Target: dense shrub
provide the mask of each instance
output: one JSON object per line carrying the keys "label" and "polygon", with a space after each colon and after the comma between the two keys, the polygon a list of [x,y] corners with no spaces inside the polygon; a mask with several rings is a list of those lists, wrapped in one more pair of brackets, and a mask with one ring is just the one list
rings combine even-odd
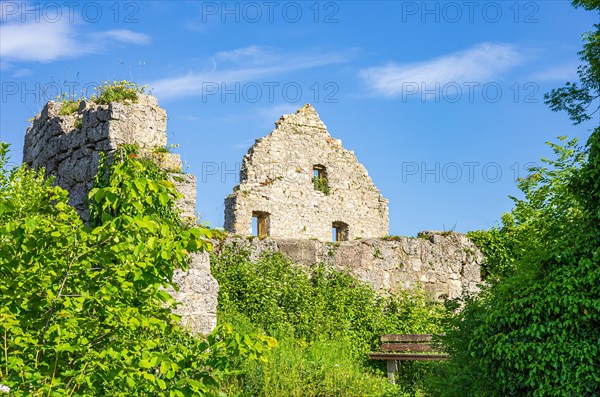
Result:
{"label": "dense shrub", "polygon": [[[600,255],[600,127],[595,127],[584,149],[577,147],[574,141],[562,145],[552,145],[556,160],[544,160],[550,166],[533,168],[529,177],[518,183],[525,197],[518,201],[501,228],[472,235],[488,255],[488,273],[495,277],[494,283],[477,298],[466,297],[464,309],[448,320],[449,328],[445,342],[453,359],[438,376],[431,378],[433,394],[441,396],[600,396]],[[580,84],[571,83],[546,95],[547,102],[553,110],[565,110],[576,124],[591,119],[600,109],[594,102],[600,95],[600,24],[595,24],[595,31],[587,33],[582,58],[585,64],[579,67]],[[597,11],[600,7],[598,0],[574,0],[574,5]]]}
{"label": "dense shrub", "polygon": [[7,168],[7,145],[0,143],[0,366],[0,386],[10,389],[10,396],[168,396],[217,395],[220,385],[225,379],[236,375],[245,358],[258,359],[274,342],[271,338],[240,335],[224,324],[205,340],[194,337],[178,326],[178,317],[171,313],[174,302],[164,288],[170,286],[174,270],[187,268],[187,253],[208,248],[209,229],[183,228],[171,218],[164,206],[171,204],[176,194],[172,184],[144,176],[143,166],[136,156],[117,156],[108,173],[105,186],[97,186],[90,198],[100,210],[95,213],[96,226],[86,227],[73,208],[67,204],[68,193],[45,179],[43,169],[39,173],[25,167]]}
{"label": "dense shrub", "polygon": [[108,81],[104,82],[101,86],[95,88],[95,93],[91,98],[92,101],[99,104],[108,104],[112,102],[137,102],[140,94],[144,94],[146,87],[129,81],[124,80],[120,81],[113,81],[112,83]]}
{"label": "dense shrub", "polygon": [[[212,272],[219,282],[219,316],[242,329],[246,327],[254,332],[263,330],[279,340],[281,346],[268,354],[269,363],[252,364],[240,389],[262,396],[299,395],[305,396],[338,395],[382,395],[399,390],[386,384],[383,375],[384,363],[368,361],[366,353],[378,347],[381,333],[439,333],[444,310],[441,304],[430,301],[424,291],[403,292],[390,296],[380,296],[372,288],[349,275],[319,265],[310,269],[299,266],[277,253],[265,252],[253,263],[246,252],[226,247],[221,253],[212,255]],[[431,365],[415,365],[403,375],[404,390],[414,392]]]}

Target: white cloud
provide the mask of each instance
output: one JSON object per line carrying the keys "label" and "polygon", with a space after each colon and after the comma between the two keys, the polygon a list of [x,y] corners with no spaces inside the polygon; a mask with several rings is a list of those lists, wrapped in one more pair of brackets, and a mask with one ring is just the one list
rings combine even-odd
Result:
{"label": "white cloud", "polygon": [[391,63],[384,66],[371,67],[360,71],[360,76],[373,92],[389,97],[393,97],[402,94],[408,83],[419,89],[433,87],[450,83],[456,83],[487,82],[497,77],[501,73],[518,64],[522,57],[512,46],[504,44],[482,43],[466,50],[423,62],[407,64],[397,64]]}
{"label": "white cloud", "polygon": [[301,104],[282,103],[284,104],[280,104],[274,105],[270,107],[263,107],[256,109],[256,115],[262,120],[269,120],[274,122],[278,120],[282,116],[286,114],[295,113],[303,105]]}
{"label": "white cloud", "polygon": [[207,92],[207,86],[217,86],[248,82],[259,79],[267,78],[291,72],[346,62],[352,54],[348,52],[309,54],[292,54],[279,52],[267,47],[252,46],[234,50],[216,53],[212,58],[212,68],[202,71],[190,71],[184,74],[147,83],[153,93],[162,99],[169,99],[200,95]]}
{"label": "white cloud", "polygon": [[102,32],[92,34],[97,39],[102,40],[106,40],[115,41],[128,44],[133,44],[144,45],[149,44],[151,40],[149,36],[144,34],[123,29],[118,29]]}
{"label": "white cloud", "polygon": [[71,26],[65,23],[55,23],[42,22],[38,23],[0,24],[0,55],[4,60],[19,61],[28,61],[49,62],[58,59],[69,58],[90,52],[89,46],[81,45],[74,39],[75,35]]}
{"label": "white cloud", "polygon": [[537,81],[558,81],[560,82],[573,81],[578,79],[577,71],[578,65],[577,63],[567,63],[569,64],[558,65],[552,66],[548,68],[538,71],[531,76],[532,80]]}
{"label": "white cloud", "polygon": [[49,62],[61,59],[66,59],[78,57],[97,52],[116,42],[127,44],[147,44],[151,40],[147,35],[127,30],[114,30],[84,34],[79,33],[74,27],[82,25],[78,23],[70,23],[66,20],[53,23],[48,21],[30,22],[23,23],[17,22],[0,24],[0,55],[3,63],[8,64],[16,62]]}
{"label": "white cloud", "polygon": [[238,63],[241,62],[250,63],[261,62],[266,58],[272,56],[272,52],[269,47],[252,45],[252,46],[246,47],[228,51],[222,51],[215,54],[214,59],[216,61],[234,62]]}
{"label": "white cloud", "polygon": [[23,68],[22,68],[15,71],[12,76],[15,78],[20,78],[28,76],[33,74],[33,71],[29,69]]}

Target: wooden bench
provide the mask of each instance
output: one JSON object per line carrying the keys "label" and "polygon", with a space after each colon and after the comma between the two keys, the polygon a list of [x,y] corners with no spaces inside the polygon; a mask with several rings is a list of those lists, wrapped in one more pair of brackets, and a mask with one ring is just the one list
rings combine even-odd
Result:
{"label": "wooden bench", "polygon": [[387,375],[390,382],[395,383],[395,373],[399,367],[399,361],[413,361],[447,360],[449,356],[441,351],[432,346],[432,335],[428,334],[386,334],[381,336],[380,352],[373,352],[368,354],[371,360],[387,360]]}

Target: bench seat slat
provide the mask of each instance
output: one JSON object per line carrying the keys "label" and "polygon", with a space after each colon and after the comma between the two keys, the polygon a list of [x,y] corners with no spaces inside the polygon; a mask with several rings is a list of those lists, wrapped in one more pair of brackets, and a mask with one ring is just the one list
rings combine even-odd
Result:
{"label": "bench seat slat", "polygon": [[432,342],[432,335],[428,334],[385,334],[381,336],[381,342],[401,342],[399,343],[406,342]]}
{"label": "bench seat slat", "polygon": [[450,356],[447,354],[429,354],[407,353],[369,353],[370,359],[377,360],[385,360],[408,361],[420,361],[443,360],[447,360]]}
{"label": "bench seat slat", "polygon": [[436,351],[433,346],[429,344],[417,343],[384,343],[380,345],[380,351],[399,352],[429,352]]}

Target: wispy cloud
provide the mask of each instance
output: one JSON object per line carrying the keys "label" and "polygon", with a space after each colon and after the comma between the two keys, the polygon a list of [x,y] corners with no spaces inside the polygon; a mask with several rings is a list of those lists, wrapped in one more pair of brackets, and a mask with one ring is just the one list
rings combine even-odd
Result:
{"label": "wispy cloud", "polygon": [[263,120],[270,120],[274,122],[278,120],[282,116],[286,114],[294,113],[303,105],[299,104],[283,103],[284,104],[279,104],[268,107],[263,107],[256,109],[256,116]]}
{"label": "wispy cloud", "polygon": [[388,97],[401,95],[407,84],[411,84],[416,87],[433,87],[437,84],[442,85],[450,83],[477,82],[488,81],[497,77],[503,72],[517,65],[521,59],[521,55],[513,46],[505,44],[482,43],[463,51],[454,53],[441,57],[418,63],[402,64],[390,63],[386,65],[367,68],[360,71],[360,76],[373,92]]}
{"label": "wispy cloud", "polygon": [[93,36],[97,39],[102,41],[107,40],[120,42],[126,44],[131,44],[144,45],[149,44],[151,40],[149,36],[145,34],[128,30],[122,29],[112,30],[103,32],[93,33]]}
{"label": "wispy cloud", "polygon": [[42,20],[38,22],[29,22],[23,23],[19,21],[0,24],[0,54],[3,64],[17,62],[49,62],[62,59],[74,58],[101,51],[105,48],[116,43],[129,44],[146,44],[150,43],[150,37],[144,34],[122,29],[88,33],[80,33],[76,27],[81,27],[82,23],[71,23],[67,20],[54,23]]}
{"label": "wispy cloud", "polygon": [[33,74],[33,71],[29,69],[24,68],[20,68],[22,69],[19,69],[14,72],[12,77],[16,78],[20,78],[29,76],[29,75]]}
{"label": "wispy cloud", "polygon": [[533,74],[531,78],[535,81],[557,81],[561,82],[572,81],[576,80],[578,78],[577,71],[578,63],[569,63],[565,64],[552,66],[548,68],[540,70]]}
{"label": "wispy cloud", "polygon": [[190,71],[184,74],[153,81],[148,83],[154,93],[162,99],[171,99],[192,96],[202,95],[206,88],[206,84],[229,84],[242,83],[267,78],[272,78],[276,76],[291,72],[347,62],[352,56],[352,51],[340,52],[331,52],[291,54],[268,47],[251,46],[230,51],[219,52],[213,55],[210,60],[212,66],[206,70],[200,71]]}
{"label": "wispy cloud", "polygon": [[69,58],[90,52],[90,47],[85,45],[81,45],[75,39],[72,27],[66,23],[55,23],[42,22],[38,23],[24,23],[4,24],[0,25],[0,56],[6,61],[26,61],[49,62],[58,59]]}
{"label": "wispy cloud", "polygon": [[248,47],[241,48],[228,51],[222,51],[215,54],[213,59],[216,61],[233,62],[238,63],[243,62],[252,64],[264,62],[273,55],[273,49],[270,47],[253,45]]}

